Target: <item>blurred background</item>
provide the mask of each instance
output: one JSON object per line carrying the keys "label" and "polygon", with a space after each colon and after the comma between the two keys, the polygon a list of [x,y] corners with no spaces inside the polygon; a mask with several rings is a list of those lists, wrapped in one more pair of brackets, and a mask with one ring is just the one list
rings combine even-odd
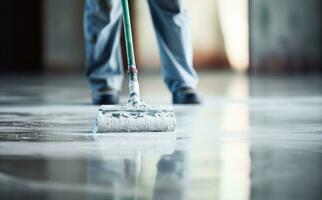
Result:
{"label": "blurred background", "polygon": [[[294,72],[321,71],[321,0],[204,0],[198,1],[186,0],[191,19],[194,50],[194,66],[198,69],[232,69],[236,71],[267,72]],[[12,0],[3,2],[0,8],[0,21],[2,25],[0,36],[1,45],[0,50],[0,71],[12,72],[21,71],[36,71],[49,72],[53,71],[66,72],[84,72],[84,49],[82,25],[84,1],[80,0],[67,1],[63,0],[42,0],[24,1]],[[130,1],[132,12],[135,46],[138,65],[145,70],[160,68],[160,64],[156,39],[146,1],[142,0]]]}

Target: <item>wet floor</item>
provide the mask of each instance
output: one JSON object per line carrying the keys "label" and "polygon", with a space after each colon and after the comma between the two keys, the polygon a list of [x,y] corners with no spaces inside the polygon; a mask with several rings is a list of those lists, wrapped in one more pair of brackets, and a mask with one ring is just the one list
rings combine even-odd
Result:
{"label": "wet floor", "polygon": [[[80,75],[49,75],[1,76],[0,83],[0,199],[80,199],[197,200],[217,200],[306,199],[322,199],[322,79],[321,75],[261,76],[251,77],[225,72],[202,72],[201,77],[200,88],[204,96],[204,104],[200,106],[174,106],[178,125],[176,133],[115,134],[92,134],[91,129],[98,107],[89,105],[90,96],[87,84]],[[146,102],[153,104],[170,104],[170,96],[158,74],[143,74],[141,80],[143,96]]]}

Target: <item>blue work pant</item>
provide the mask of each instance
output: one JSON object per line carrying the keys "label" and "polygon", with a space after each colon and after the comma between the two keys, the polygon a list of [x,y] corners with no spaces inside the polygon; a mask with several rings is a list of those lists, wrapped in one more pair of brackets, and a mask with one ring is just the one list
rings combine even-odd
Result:
{"label": "blue work pant", "polygon": [[[121,89],[124,74],[123,71],[123,65],[121,57],[120,35],[122,23],[122,12],[120,0],[86,0],[84,19],[84,27],[86,51],[86,75],[91,85],[93,95],[99,95],[101,91],[110,89],[119,90]],[[156,32],[161,58],[163,76],[164,80],[171,92],[174,92],[181,88],[187,87],[194,88],[196,87],[198,80],[197,74],[193,68],[192,59],[192,46],[190,25],[186,7],[184,5],[184,1],[180,0],[147,0],[151,13],[154,28]]]}

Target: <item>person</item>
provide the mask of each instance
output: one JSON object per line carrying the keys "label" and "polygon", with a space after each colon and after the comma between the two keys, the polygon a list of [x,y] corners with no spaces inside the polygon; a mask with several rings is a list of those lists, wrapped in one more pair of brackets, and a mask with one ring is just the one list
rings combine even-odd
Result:
{"label": "person", "polygon": [[[121,55],[121,51],[120,38],[122,22],[122,9],[120,0],[86,0],[85,4],[84,21],[85,46],[86,58],[86,75],[92,90],[92,100],[94,105],[109,104],[118,104],[123,77],[123,65]],[[198,82],[198,76],[192,65],[192,44],[190,32],[190,26],[187,11],[183,0],[148,0],[148,3],[157,37],[163,70],[163,77],[166,84],[172,94],[172,102],[175,104],[198,104],[201,102],[200,97],[196,91],[196,87]]]}

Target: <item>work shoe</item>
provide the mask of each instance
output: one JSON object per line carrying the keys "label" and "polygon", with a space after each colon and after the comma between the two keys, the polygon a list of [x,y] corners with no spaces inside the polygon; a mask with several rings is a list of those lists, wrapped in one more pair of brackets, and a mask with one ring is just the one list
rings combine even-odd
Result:
{"label": "work shoe", "polygon": [[200,104],[201,102],[201,98],[194,89],[190,88],[183,88],[173,93],[173,100],[172,98],[173,104]]}
{"label": "work shoe", "polygon": [[111,90],[107,90],[101,91],[92,96],[92,103],[95,105],[115,105],[120,103],[120,96],[119,91],[110,89]]}

